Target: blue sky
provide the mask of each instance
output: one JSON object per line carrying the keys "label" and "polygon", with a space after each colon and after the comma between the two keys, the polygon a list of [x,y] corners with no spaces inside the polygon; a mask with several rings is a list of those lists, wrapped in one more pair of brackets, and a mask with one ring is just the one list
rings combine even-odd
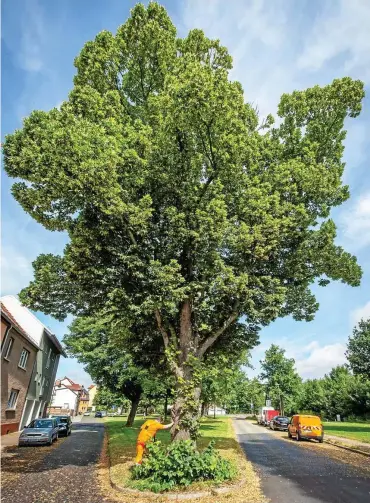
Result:
{"label": "blue sky", "polygon": [[[345,158],[347,164],[344,178],[351,191],[351,199],[332,213],[338,227],[337,242],[356,255],[365,272],[361,286],[354,289],[339,283],[316,289],[320,309],[312,323],[296,322],[290,319],[279,320],[261,332],[261,344],[253,352],[254,370],[247,371],[251,375],[258,374],[258,363],[272,341],[285,348],[288,355],[296,359],[297,368],[304,377],[321,376],[333,366],[344,361],[345,344],[354,323],[362,317],[370,317],[370,173],[369,169],[370,87],[370,2],[365,0],[233,0],[184,0],[162,2],[167,8],[181,37],[191,28],[202,28],[210,38],[220,38],[234,58],[233,78],[241,81],[248,101],[257,105],[261,115],[274,114],[281,94],[317,84],[325,85],[335,78],[347,75],[364,80],[367,93],[361,118],[348,122]],[[87,40],[93,39],[98,31],[105,29],[113,31],[126,20],[130,9],[136,2],[124,0],[65,0],[14,0],[2,3],[2,137],[20,127],[23,119],[34,109],[47,110],[60,104],[68,96],[74,73],[73,60]],[[2,174],[2,294],[17,294],[32,278],[31,263],[40,252],[59,253],[63,248],[67,238],[62,234],[48,232],[26,215],[10,195],[11,180]],[[75,360],[68,359],[61,362],[58,373],[88,386],[92,380]],[[63,324],[41,314],[40,318],[61,338],[66,332],[68,320]]]}

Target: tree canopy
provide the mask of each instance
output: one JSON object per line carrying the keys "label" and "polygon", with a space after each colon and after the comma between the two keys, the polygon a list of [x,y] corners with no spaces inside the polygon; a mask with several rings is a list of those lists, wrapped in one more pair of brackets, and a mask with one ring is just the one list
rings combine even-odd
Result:
{"label": "tree canopy", "polygon": [[362,319],[353,330],[353,333],[349,340],[346,354],[350,365],[354,373],[370,379],[370,319]]}
{"label": "tree canopy", "polygon": [[159,395],[161,393],[165,393],[170,385],[170,375],[166,370],[166,364],[163,352],[159,350],[155,338],[151,337],[150,327],[144,324],[136,324],[135,329],[140,335],[132,344],[130,338],[124,338],[122,333],[109,317],[99,316],[95,317],[80,317],[75,319],[69,328],[69,332],[63,339],[69,354],[77,358],[96,382],[101,385],[103,390],[112,396],[123,396],[131,402],[131,407],[127,422],[128,427],[132,425],[140,400]]}
{"label": "tree canopy", "polygon": [[274,406],[281,411],[281,415],[285,412],[292,412],[293,405],[300,391],[301,379],[295,368],[295,360],[292,358],[290,359],[285,356],[285,350],[274,344],[272,344],[270,348],[266,351],[264,360],[261,361],[261,373],[260,377],[265,383],[267,396],[271,399]]}
{"label": "tree canopy", "polygon": [[[331,84],[282,95],[278,108],[279,124],[270,116],[261,121],[239,82],[231,81],[232,58],[218,40],[207,39],[201,30],[191,30],[185,38],[177,38],[175,28],[164,8],[152,1],[145,7],[138,3],[125,23],[114,34],[103,30],[93,41],[87,42],[75,61],[77,71],[69,98],[57,109],[32,112],[21,129],[7,136],[4,146],[4,165],[9,176],[17,179],[12,188],[13,196],[32,217],[50,231],[67,231],[70,240],[61,256],[41,254],[34,263],[34,281],[20,293],[21,300],[30,307],[64,320],[66,315],[91,316],[103,310],[113,314],[129,332],[139,318],[154,319],[178,386],[178,400],[174,406],[175,430],[188,434],[182,421],[195,360],[202,360],[219,340],[233,337],[233,325],[242,316],[244,346],[256,338],[257,329],[282,316],[292,315],[296,320],[311,320],[319,306],[310,288],[316,281],[323,286],[336,279],[357,287],[362,272],[354,257],[335,244],[336,226],[329,217],[331,208],[344,202],[349,196],[348,187],[342,184],[345,118],[359,115],[364,94],[362,82],[347,77],[335,80]],[[200,397],[194,382],[194,400]]]}

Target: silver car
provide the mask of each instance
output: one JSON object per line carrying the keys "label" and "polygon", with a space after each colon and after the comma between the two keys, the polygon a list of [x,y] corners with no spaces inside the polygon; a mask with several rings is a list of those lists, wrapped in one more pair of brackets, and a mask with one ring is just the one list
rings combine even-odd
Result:
{"label": "silver car", "polygon": [[53,441],[58,439],[58,434],[59,428],[57,419],[53,418],[41,418],[37,419],[34,419],[29,425],[25,427],[21,434],[19,438],[19,447],[23,446],[32,445],[52,445]]}

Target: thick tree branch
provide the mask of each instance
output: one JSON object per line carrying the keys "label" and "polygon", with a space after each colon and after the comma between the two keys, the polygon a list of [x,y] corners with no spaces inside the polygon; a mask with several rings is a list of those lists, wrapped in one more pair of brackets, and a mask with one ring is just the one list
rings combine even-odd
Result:
{"label": "thick tree branch", "polygon": [[164,326],[163,327],[162,318],[159,309],[155,309],[155,314],[157,322],[158,327],[162,335],[165,347],[166,349],[169,345],[169,339],[168,334]]}
{"label": "thick tree branch", "polygon": [[201,358],[205,353],[216,341],[226,330],[238,317],[239,315],[238,311],[235,308],[229,317],[225,321],[222,326],[204,341],[197,352],[197,356]]}

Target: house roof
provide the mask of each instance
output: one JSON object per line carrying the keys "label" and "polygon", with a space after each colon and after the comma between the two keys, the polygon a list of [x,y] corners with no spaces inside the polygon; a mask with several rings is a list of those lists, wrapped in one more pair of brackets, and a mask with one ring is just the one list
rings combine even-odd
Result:
{"label": "house roof", "polygon": [[88,388],[89,390],[97,386],[95,384],[91,384]]}
{"label": "house roof", "polygon": [[10,295],[1,297],[2,306],[6,307],[9,313],[10,311],[12,315],[24,332],[30,336],[37,344],[41,344],[41,340],[42,334],[45,334],[55,347],[59,353],[65,357],[67,356],[58,339],[27,307],[23,306],[17,297]]}
{"label": "house roof", "polygon": [[66,385],[65,384],[66,388],[73,390],[71,391],[79,391],[83,389],[83,386],[79,384],[74,383],[70,385]]}
{"label": "house roof", "polygon": [[1,313],[5,320],[12,325],[13,328],[22,336],[32,345],[37,349],[40,349],[38,345],[34,339],[21,327],[17,321],[12,315],[1,301],[0,300],[1,312]]}

